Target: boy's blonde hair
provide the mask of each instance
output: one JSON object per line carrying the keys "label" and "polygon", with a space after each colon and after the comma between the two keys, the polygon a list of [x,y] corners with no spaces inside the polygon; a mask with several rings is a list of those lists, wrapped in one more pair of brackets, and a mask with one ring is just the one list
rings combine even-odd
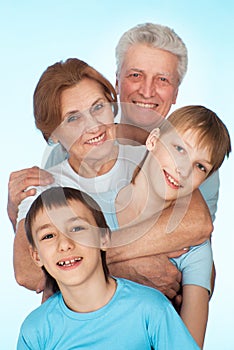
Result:
{"label": "boy's blonde hair", "polygon": [[203,106],[199,105],[189,105],[178,109],[171,113],[167,120],[169,121],[171,125],[175,128],[178,133],[183,133],[189,130],[193,131],[197,138],[197,144],[201,147],[208,150],[210,154],[211,159],[211,163],[213,166],[209,174],[209,176],[221,166],[226,155],[228,157],[231,150],[231,142],[229,133],[225,125],[215,113],[209,109]]}

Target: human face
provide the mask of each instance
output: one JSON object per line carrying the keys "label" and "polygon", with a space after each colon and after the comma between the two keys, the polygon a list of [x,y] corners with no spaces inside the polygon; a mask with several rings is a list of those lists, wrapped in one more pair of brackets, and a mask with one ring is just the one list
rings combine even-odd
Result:
{"label": "human face", "polygon": [[170,109],[172,104],[175,104],[178,91],[179,79],[177,71],[178,63],[178,58],[170,52],[148,46],[144,44],[135,44],[130,47],[125,56],[119,76],[117,76],[116,87],[119,94],[120,102],[124,104],[124,114],[121,121],[139,126],[151,131],[155,126],[159,117],[166,117]]}
{"label": "human face", "polygon": [[32,256],[38,266],[44,266],[50,275],[55,278],[61,291],[70,286],[79,286],[84,285],[88,282],[96,281],[104,274],[101,260],[100,247],[107,238],[101,238],[101,233],[90,210],[81,202],[72,200],[67,206],[49,209],[44,209],[38,213],[32,224],[32,230],[35,247],[32,252]]}
{"label": "human face", "polygon": [[154,170],[154,188],[161,198],[172,201],[179,197],[183,197],[188,195],[200,186],[200,185],[207,177],[212,168],[210,156],[210,152],[206,149],[199,147],[196,134],[190,130],[189,130],[184,133],[180,134],[174,131],[171,131],[161,136],[154,149],[153,154],[157,161],[153,163],[157,166]]}
{"label": "human face", "polygon": [[103,161],[112,154],[115,137],[115,133],[113,112],[110,104],[104,94],[103,87],[97,82],[91,79],[85,78],[74,86],[63,91],[61,95],[61,108],[62,122],[58,128],[53,132],[52,136],[55,141],[60,141],[62,145],[66,148],[69,153],[69,160],[71,165],[76,164],[78,169],[80,164],[84,159],[87,161]]}

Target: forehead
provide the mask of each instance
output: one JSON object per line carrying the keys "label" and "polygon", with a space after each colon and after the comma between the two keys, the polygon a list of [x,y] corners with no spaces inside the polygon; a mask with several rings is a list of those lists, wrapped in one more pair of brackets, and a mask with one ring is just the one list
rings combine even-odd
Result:
{"label": "forehead", "polygon": [[74,108],[81,111],[84,111],[90,107],[97,99],[105,97],[104,92],[103,86],[98,82],[92,79],[85,78],[75,85],[65,90],[61,94],[61,106],[62,114],[66,113],[71,109],[69,108]]}
{"label": "forehead", "polygon": [[155,74],[164,71],[168,72],[171,74],[177,74],[178,60],[177,56],[167,51],[163,50],[144,44],[134,44],[128,49],[124,58],[123,66],[127,69],[134,68],[142,69],[144,71],[153,71]]}
{"label": "forehead", "polygon": [[67,203],[68,205],[61,206],[57,207],[53,206],[54,207],[48,208],[44,207],[43,209],[38,212],[32,224],[35,231],[39,227],[48,224],[55,226],[61,229],[67,224],[74,221],[74,220],[78,220],[82,222],[85,222],[93,226],[97,225],[94,217],[90,209],[86,207],[83,203],[77,200],[72,200]]}

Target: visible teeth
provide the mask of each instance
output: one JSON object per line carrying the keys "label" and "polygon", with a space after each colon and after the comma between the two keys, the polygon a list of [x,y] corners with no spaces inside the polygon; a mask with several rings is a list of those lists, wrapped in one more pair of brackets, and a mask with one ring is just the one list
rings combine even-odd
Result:
{"label": "visible teeth", "polygon": [[144,103],[136,102],[135,103],[136,105],[140,107],[147,108],[154,108],[158,106],[157,104]]}
{"label": "visible teeth", "polygon": [[67,265],[65,266],[71,265],[78,261],[82,260],[82,258],[76,258],[74,259],[63,261],[58,262],[59,267],[60,266],[62,266]]}
{"label": "visible teeth", "polygon": [[105,134],[103,132],[103,134],[99,136],[94,138],[87,141],[87,143],[91,144],[99,142],[104,138]]}
{"label": "visible teeth", "polygon": [[169,181],[169,182],[178,187],[179,187],[179,183],[176,181],[174,181],[176,180],[169,175],[170,174],[166,174],[166,176]]}

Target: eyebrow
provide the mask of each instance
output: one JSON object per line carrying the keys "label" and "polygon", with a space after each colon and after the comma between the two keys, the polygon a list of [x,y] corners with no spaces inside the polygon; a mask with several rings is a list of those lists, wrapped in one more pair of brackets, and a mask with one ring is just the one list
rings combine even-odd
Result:
{"label": "eyebrow", "polygon": [[46,229],[51,228],[54,226],[48,223],[43,225],[42,225],[37,228],[35,232],[37,235],[38,233],[39,232]]}
{"label": "eyebrow", "polygon": [[[132,67],[128,70],[131,71],[144,72],[145,70],[143,69]],[[170,76],[174,76],[170,73],[168,72],[164,72],[160,71],[162,72],[157,72],[156,75],[161,75]]]}
{"label": "eyebrow", "polygon": [[[199,161],[204,162],[212,166],[212,163],[209,161],[205,159],[202,159]],[[183,140],[183,143],[189,147],[191,149],[195,148],[191,146],[188,142]]]}

